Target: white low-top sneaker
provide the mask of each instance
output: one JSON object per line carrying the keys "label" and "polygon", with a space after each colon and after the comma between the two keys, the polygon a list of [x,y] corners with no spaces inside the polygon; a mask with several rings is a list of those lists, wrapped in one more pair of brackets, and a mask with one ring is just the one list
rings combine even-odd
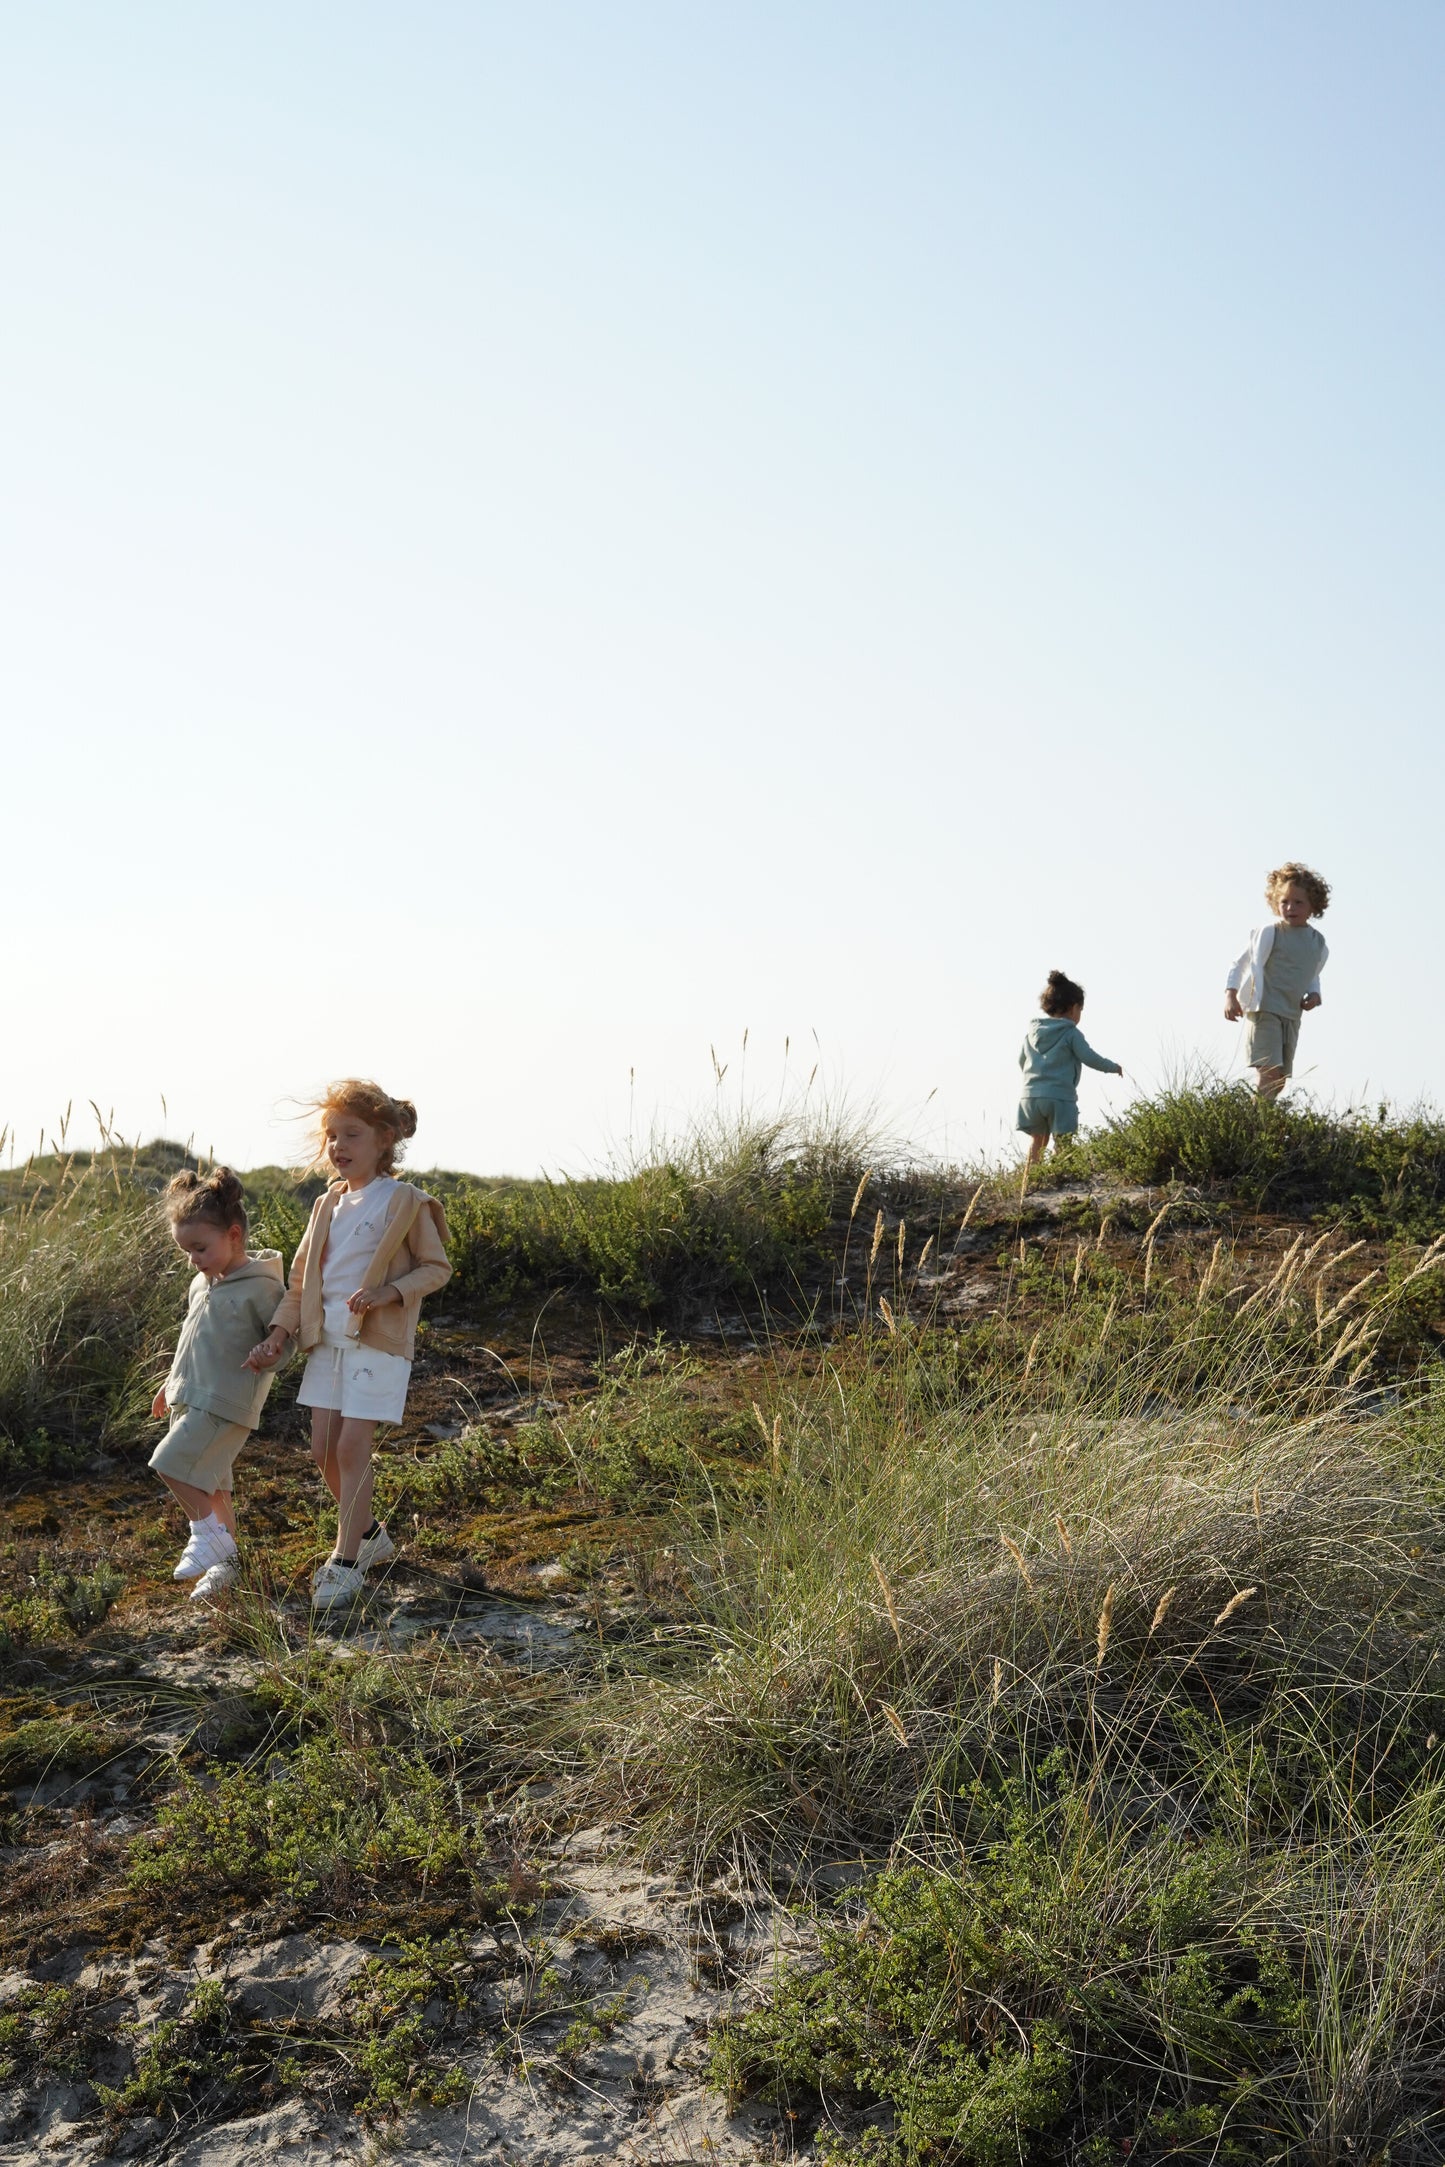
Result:
{"label": "white low-top sneaker", "polygon": [[199,1578],[213,1565],[235,1559],[237,1552],[235,1541],[222,1526],[204,1523],[193,1523],[189,1539],[173,1570],[173,1579],[180,1581]]}
{"label": "white low-top sneaker", "polygon": [[209,1567],[190,1591],[189,1601],[203,1601],[212,1599],[234,1584],[238,1575],[237,1563],[231,1559],[225,1559]]}
{"label": "white low-top sneaker", "polygon": [[364,1573],[359,1565],[346,1565],[335,1559],[330,1559],[321,1567],[313,1585],[312,1608],[322,1612],[353,1602],[364,1591]]}
{"label": "white low-top sneaker", "polygon": [[374,1535],[362,1538],[358,1544],[357,1565],[364,1572],[374,1565],[388,1561],[396,1555],[396,1548],[385,1526],[381,1524]]}

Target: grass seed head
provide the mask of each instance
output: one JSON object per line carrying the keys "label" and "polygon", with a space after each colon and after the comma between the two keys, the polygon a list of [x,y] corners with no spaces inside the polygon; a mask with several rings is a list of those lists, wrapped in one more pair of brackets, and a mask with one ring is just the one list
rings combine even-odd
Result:
{"label": "grass seed head", "polygon": [[1257,1586],[1249,1586],[1235,1593],[1216,1616],[1213,1621],[1214,1628],[1219,1627],[1258,1592]]}
{"label": "grass seed head", "polygon": [[1177,1585],[1171,1585],[1163,1594],[1157,1604],[1150,1624],[1148,1637],[1152,1638],[1164,1620],[1177,1592]]}
{"label": "grass seed head", "polygon": [[1096,1664],[1101,1668],[1105,1660],[1111,1636],[1116,1584],[1111,1582],[1105,1594],[1099,1615],[1097,1629]]}
{"label": "grass seed head", "polygon": [[1000,1531],[1000,1540],[1013,1559],[1020,1575],[1031,1595],[1035,1592],[1034,1583],[1022,1550],[1007,1534]]}
{"label": "grass seed head", "polygon": [[906,1748],[910,1743],[908,1732],[897,1710],[890,1703],[884,1702],[880,1704],[882,1714],[901,1744]]}

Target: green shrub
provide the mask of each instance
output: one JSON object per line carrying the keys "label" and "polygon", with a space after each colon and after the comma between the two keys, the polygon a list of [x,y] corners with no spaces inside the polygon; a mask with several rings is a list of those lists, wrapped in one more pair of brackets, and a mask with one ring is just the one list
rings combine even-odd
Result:
{"label": "green shrub", "polygon": [[[439,2032],[467,2012],[475,1968],[461,1936],[400,1942],[397,1955],[369,1959],[346,1989],[344,2003],[346,2035],[343,2043],[355,2108],[364,2115],[382,2113],[410,2104],[446,2105],[467,2095],[471,2083],[463,2069],[438,2055]],[[440,2020],[429,2013],[439,2003]]]}
{"label": "green shrub", "polygon": [[746,1295],[787,1284],[817,1265],[832,1201],[820,1182],[787,1173],[746,1193],[719,1191],[684,1168],[668,1164],[616,1180],[571,1180],[461,1189],[447,1199],[459,1291],[496,1299],[534,1288],[563,1287],[627,1308],[647,1310],[706,1294]]}
{"label": "green shrub", "polygon": [[92,2018],[96,2006],[107,2001],[109,1989],[104,1983],[86,1990],[39,1982],[23,1986],[0,2010],[0,2086],[20,2085],[56,2076],[80,2082],[93,2065],[98,2047],[105,2042],[93,2027]]}
{"label": "green shrub", "polygon": [[863,1125],[824,1112],[757,1119],[746,1114],[702,1124],[685,1140],[656,1146],[644,1162],[605,1178],[457,1184],[445,1194],[459,1291],[501,1298],[528,1288],[562,1287],[628,1308],[649,1310],[710,1296],[743,1296],[785,1288],[814,1274],[825,1257],[830,1223],[857,1183],[868,1141]]}
{"label": "green shrub", "polygon": [[220,1892],[232,1889],[340,1905],[386,1887],[442,1888],[468,1884],[477,1855],[474,1829],[459,1809],[457,1794],[418,1756],[384,1746],[354,1747],[335,1734],[306,1739],[292,1757],[272,1756],[264,1766],[212,1766],[204,1779],[183,1771],[177,1789],[159,1808],[155,1835],[134,1840],[129,1874],[136,1889]]}
{"label": "green shrub", "polygon": [[25,1592],[0,1596],[0,1651],[69,1642],[102,1623],[127,1584],[122,1574],[105,1558],[86,1564],[73,1554],[49,1549],[35,1553]]}
{"label": "green shrub", "polygon": [[61,1718],[45,1716],[19,1722],[0,1736],[0,1784],[12,1785],[42,1779],[52,1771],[91,1768],[124,1748],[125,1733],[98,1720],[81,1717]]}
{"label": "green shrub", "polygon": [[[826,2156],[930,2167],[1002,2167],[1048,2135],[1048,2156],[1072,2155],[1088,2131],[1111,2157],[1124,2137],[1134,2159],[1263,2160],[1275,2155],[1282,2126],[1301,2128],[1311,2116],[1313,2043],[1322,2020],[1357,2027],[1369,1981],[1317,1970],[1308,1930],[1309,1895],[1297,1867],[1278,1853],[1180,1837],[1149,1821],[1133,1829],[1100,1813],[1102,1793],[1071,1780],[1060,1761],[1034,1786],[1014,1779],[991,1796],[975,1787],[973,1837],[966,1856],[949,1866],[906,1865],[871,1881],[845,1924],[825,1924],[816,1962],[781,1969],[759,2010],[724,2025],[713,2041],[713,2079],[731,2093],[759,2092],[812,2120],[822,2109],[887,2107],[892,2127],[826,2149]],[[1412,2043],[1416,2051],[1436,2035],[1430,2016]]]}
{"label": "green shrub", "polygon": [[149,2032],[138,2035],[131,2073],[120,2086],[96,2085],[97,2093],[112,2122],[179,2109],[239,2079],[245,2062],[245,2025],[232,2010],[219,1980],[200,1980],[180,2016],[159,2020]]}
{"label": "green shrub", "polygon": [[1355,1108],[1340,1116],[1301,1103],[1269,1104],[1248,1088],[1202,1074],[1137,1103],[1085,1139],[1070,1157],[1070,1166],[1152,1185],[1172,1181],[1223,1187],[1258,1209],[1329,1215],[1372,1229],[1401,1232],[1427,1240],[1445,1226],[1445,1122],[1427,1108],[1398,1114],[1382,1103],[1373,1113]]}

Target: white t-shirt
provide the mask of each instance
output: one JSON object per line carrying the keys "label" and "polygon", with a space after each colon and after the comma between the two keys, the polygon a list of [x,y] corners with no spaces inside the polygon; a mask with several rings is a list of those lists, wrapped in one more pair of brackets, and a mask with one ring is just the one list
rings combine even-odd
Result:
{"label": "white t-shirt", "polygon": [[343,1190],[334,1203],[322,1264],[323,1340],[334,1345],[345,1342],[352,1316],[347,1307],[348,1297],[360,1288],[382,1238],[390,1197],[397,1185],[394,1177],[378,1176],[360,1190]]}

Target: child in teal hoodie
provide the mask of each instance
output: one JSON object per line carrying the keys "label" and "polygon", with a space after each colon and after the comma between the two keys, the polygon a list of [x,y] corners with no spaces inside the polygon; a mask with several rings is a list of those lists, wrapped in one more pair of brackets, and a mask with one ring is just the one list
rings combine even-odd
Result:
{"label": "child in teal hoodie", "polygon": [[1083,1066],[1122,1076],[1122,1067],[1092,1050],[1079,1028],[1085,996],[1082,988],[1060,971],[1052,970],[1041,998],[1043,1014],[1031,1024],[1019,1056],[1023,1082],[1016,1126],[1031,1138],[1028,1164],[1033,1167],[1042,1158],[1051,1132],[1057,1146],[1074,1135],[1078,1125],[1077,1083]]}

